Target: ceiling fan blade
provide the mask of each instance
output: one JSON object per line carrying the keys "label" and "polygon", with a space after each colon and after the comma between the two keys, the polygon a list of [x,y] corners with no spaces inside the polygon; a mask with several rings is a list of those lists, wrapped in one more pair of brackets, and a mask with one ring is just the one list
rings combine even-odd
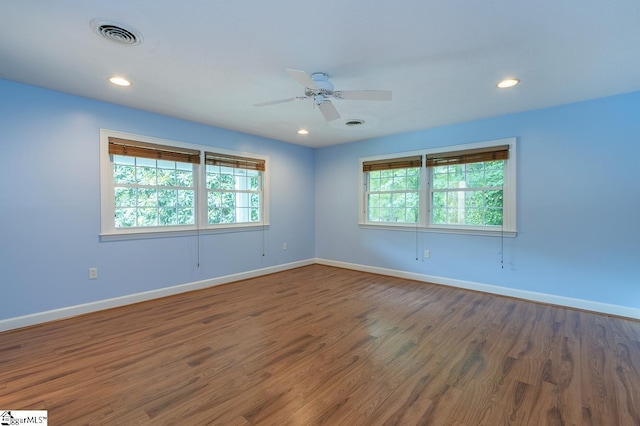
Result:
{"label": "ceiling fan blade", "polygon": [[267,102],[255,104],[252,106],[259,107],[260,107],[272,105],[289,102],[299,100],[308,99],[305,97],[293,97],[295,98],[291,98]]}
{"label": "ceiling fan blade", "polygon": [[330,101],[326,100],[325,101],[319,104],[318,103],[318,107],[324,116],[327,121],[332,121],[337,119],[341,117],[333,104]]}
{"label": "ceiling fan blade", "polygon": [[306,88],[309,88],[314,90],[318,90],[318,86],[315,82],[306,72],[297,70],[290,69],[286,69],[290,76],[297,80],[301,84]]}
{"label": "ceiling fan blade", "polygon": [[338,91],[334,92],[334,96],[339,99],[356,100],[386,101],[390,101],[392,98],[392,92],[383,90],[359,90],[357,91]]}

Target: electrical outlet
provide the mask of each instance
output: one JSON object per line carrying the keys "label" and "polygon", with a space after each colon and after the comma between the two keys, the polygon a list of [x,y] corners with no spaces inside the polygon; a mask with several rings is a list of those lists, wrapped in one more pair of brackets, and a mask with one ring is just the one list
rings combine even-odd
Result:
{"label": "electrical outlet", "polygon": [[287,247],[287,243],[283,243],[282,248],[282,250],[287,250],[288,246]]}
{"label": "electrical outlet", "polygon": [[424,250],[423,257],[425,259],[431,258],[430,257],[430,250]]}
{"label": "electrical outlet", "polygon": [[97,279],[98,277],[98,272],[97,268],[93,267],[95,268],[89,268],[89,279]]}

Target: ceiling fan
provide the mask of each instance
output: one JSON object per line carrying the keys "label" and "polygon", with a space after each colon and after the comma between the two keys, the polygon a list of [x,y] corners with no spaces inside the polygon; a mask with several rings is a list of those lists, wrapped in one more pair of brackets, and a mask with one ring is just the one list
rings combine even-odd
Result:
{"label": "ceiling fan", "polygon": [[309,76],[306,72],[292,69],[287,69],[288,74],[305,87],[305,96],[301,96],[256,104],[253,106],[260,107],[299,100],[312,99],[314,103],[320,110],[327,121],[332,121],[341,117],[334,106],[329,99],[365,100],[376,101],[388,101],[392,99],[392,91],[377,90],[335,91],[333,84],[329,81],[329,77],[326,73],[320,72],[313,73]]}

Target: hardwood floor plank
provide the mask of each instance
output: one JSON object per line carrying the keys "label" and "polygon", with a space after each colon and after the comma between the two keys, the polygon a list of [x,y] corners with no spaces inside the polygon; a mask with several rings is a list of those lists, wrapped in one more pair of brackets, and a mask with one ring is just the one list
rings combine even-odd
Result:
{"label": "hardwood floor plank", "polygon": [[445,425],[450,426],[505,425],[640,425],[640,322],[389,277],[317,265],[297,269],[0,334],[0,407],[11,409],[47,409],[52,423],[70,425],[155,424],[242,425]]}

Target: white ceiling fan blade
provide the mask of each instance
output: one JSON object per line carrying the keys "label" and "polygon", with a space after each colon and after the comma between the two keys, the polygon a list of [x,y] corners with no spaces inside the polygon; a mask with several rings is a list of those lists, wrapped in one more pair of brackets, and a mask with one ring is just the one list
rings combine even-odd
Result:
{"label": "white ceiling fan blade", "polygon": [[286,69],[290,76],[291,76],[295,79],[306,88],[309,88],[314,90],[318,90],[318,86],[315,82],[306,72],[297,70],[290,69]]}
{"label": "white ceiling fan blade", "polygon": [[390,101],[392,98],[392,92],[383,90],[359,90],[357,91],[338,91],[334,92],[334,96],[339,99],[356,100],[385,101]]}
{"label": "white ceiling fan blade", "polygon": [[333,104],[330,101],[326,100],[325,101],[319,104],[318,103],[318,107],[324,116],[327,121],[332,121],[337,119],[341,117]]}
{"label": "white ceiling fan blade", "polygon": [[293,97],[295,98],[291,98],[267,102],[255,104],[252,106],[259,107],[260,107],[272,105],[289,102],[299,100],[308,99],[305,97]]}

